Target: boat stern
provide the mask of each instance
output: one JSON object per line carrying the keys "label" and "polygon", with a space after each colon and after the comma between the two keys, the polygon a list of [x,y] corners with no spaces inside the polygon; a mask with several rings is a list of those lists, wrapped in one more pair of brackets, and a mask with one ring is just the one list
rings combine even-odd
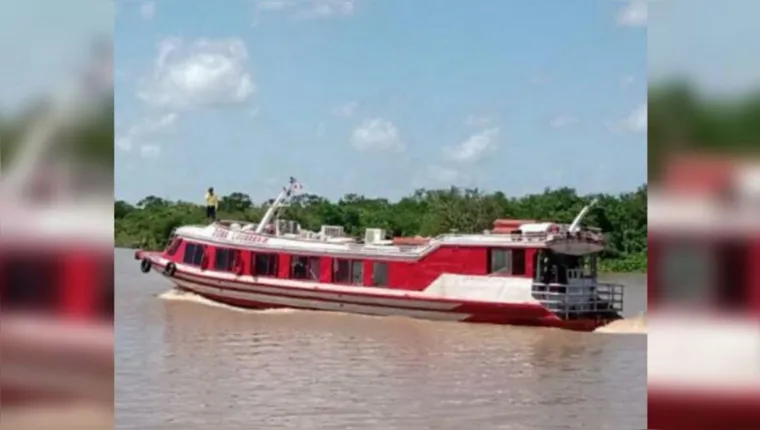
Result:
{"label": "boat stern", "polygon": [[560,284],[553,284],[533,283],[533,297],[537,300],[557,318],[557,325],[565,328],[584,331],[591,331],[618,320],[622,319],[624,290],[624,284],[602,283],[589,279],[582,283]]}

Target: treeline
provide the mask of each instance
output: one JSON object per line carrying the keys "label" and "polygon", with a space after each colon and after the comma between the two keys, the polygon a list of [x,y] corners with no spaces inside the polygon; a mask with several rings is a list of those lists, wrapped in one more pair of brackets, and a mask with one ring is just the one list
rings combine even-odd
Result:
{"label": "treeline", "polygon": [[760,153],[760,90],[742,92],[740,96],[732,95],[722,96],[706,95],[688,81],[682,79],[650,86],[648,93],[648,168],[650,181],[656,181],[667,161],[669,152],[696,152],[719,155],[732,154],[740,156]]}
{"label": "treeline", "polygon": [[[365,229],[371,227],[383,228],[392,236],[433,236],[448,232],[473,233],[492,228],[493,221],[498,218],[530,219],[570,223],[584,205],[597,196],[599,202],[584,220],[584,225],[600,227],[608,234],[608,250],[603,253],[601,267],[607,272],[624,272],[647,271],[647,186],[643,185],[635,191],[616,195],[603,194],[580,196],[572,188],[548,189],[542,193],[516,198],[509,198],[501,192],[485,193],[479,190],[455,188],[436,190],[420,190],[395,202],[380,198],[368,198],[360,195],[348,194],[336,202],[309,193],[296,196],[282,216],[300,223],[303,228],[318,230],[321,225],[342,225],[350,235],[362,236]],[[196,203],[166,200],[155,196],[148,196],[135,205],[122,201],[115,201],[115,241],[117,246],[159,249],[165,247],[173,229],[181,225],[206,223],[204,208]],[[255,204],[247,194],[236,192],[220,198],[219,219],[233,219],[256,222],[261,218],[270,202]]]}
{"label": "treeline", "polygon": [[[114,111],[113,96],[96,103],[86,116],[77,118],[73,122],[56,130],[52,138],[56,140],[55,144],[56,150],[55,155],[73,156],[74,159],[97,166],[101,169],[113,170],[114,148]],[[32,128],[40,119],[49,115],[51,106],[49,99],[42,99],[11,116],[0,112],[0,162],[0,166],[6,167],[14,163],[14,156]]]}

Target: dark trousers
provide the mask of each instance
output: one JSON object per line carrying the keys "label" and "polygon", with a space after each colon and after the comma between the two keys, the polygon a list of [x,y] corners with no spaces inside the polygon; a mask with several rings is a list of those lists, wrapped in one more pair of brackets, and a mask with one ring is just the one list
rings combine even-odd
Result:
{"label": "dark trousers", "polygon": [[216,207],[214,206],[207,206],[206,209],[206,217],[210,219],[216,220]]}

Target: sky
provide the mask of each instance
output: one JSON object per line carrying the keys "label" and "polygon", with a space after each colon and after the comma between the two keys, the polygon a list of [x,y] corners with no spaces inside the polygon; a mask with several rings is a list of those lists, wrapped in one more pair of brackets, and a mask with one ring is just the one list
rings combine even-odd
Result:
{"label": "sky", "polygon": [[134,202],[149,194],[174,199],[199,200],[210,185],[221,194],[242,190],[258,202],[273,196],[291,175],[297,178],[308,192],[334,199],[348,193],[396,199],[422,188],[461,186],[520,195],[568,185],[582,192],[629,192],[646,181],[646,4],[641,2],[591,1],[578,2],[482,0],[468,3],[438,0],[227,0],[223,2],[166,0],[152,2],[118,1],[115,21],[116,143],[116,197]]}
{"label": "sky", "polygon": [[689,77],[699,85],[702,90],[712,95],[739,95],[760,87],[760,58],[756,49],[756,41],[760,39],[760,27],[757,23],[760,15],[760,2],[753,0],[732,0],[728,2],[717,2],[713,0],[650,0],[648,9],[651,23],[648,28],[649,80],[659,81],[677,75]]}
{"label": "sky", "polygon": [[108,41],[113,31],[113,3],[101,0],[72,0],[60,1],[29,0],[0,2],[0,56],[3,60],[0,84],[0,113],[16,113],[25,109],[31,101],[44,95],[61,91],[68,81],[88,67],[93,43],[96,39]]}
{"label": "sky", "polygon": [[231,0],[216,2],[195,0],[165,0],[157,1],[117,1],[115,14],[116,198],[135,202],[148,195],[199,202],[210,185],[221,195],[237,191],[248,193],[257,202],[274,196],[291,175],[297,178],[308,192],[334,199],[348,193],[397,199],[419,188],[475,187],[517,196],[568,185],[582,193],[631,191],[646,181],[646,142],[647,4],[639,0],[631,2],[592,0],[582,2],[481,0],[474,2],[431,0]]}

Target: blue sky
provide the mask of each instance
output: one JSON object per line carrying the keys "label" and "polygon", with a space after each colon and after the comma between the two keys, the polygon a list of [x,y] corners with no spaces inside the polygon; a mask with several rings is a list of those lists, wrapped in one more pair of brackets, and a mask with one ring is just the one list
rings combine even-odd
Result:
{"label": "blue sky", "polygon": [[649,79],[658,80],[673,74],[688,76],[697,82],[704,91],[714,94],[740,94],[760,86],[760,58],[756,51],[756,41],[760,39],[760,27],[757,23],[760,15],[760,2],[753,0],[734,0],[727,2],[719,2],[712,0],[650,0],[649,10],[650,24],[648,30]]}
{"label": "blue sky", "polygon": [[634,189],[646,180],[646,139],[647,5],[640,1],[481,0],[470,2],[435,0],[223,0],[164,0],[155,2],[117,1],[115,22],[116,142],[116,198],[134,201],[151,194],[173,199],[200,200],[206,187],[213,185],[221,194],[242,190],[258,201],[271,197],[291,174],[302,182],[306,191],[334,198],[350,192],[396,199],[420,187],[472,186],[517,195],[568,185],[582,192],[620,192]]}

